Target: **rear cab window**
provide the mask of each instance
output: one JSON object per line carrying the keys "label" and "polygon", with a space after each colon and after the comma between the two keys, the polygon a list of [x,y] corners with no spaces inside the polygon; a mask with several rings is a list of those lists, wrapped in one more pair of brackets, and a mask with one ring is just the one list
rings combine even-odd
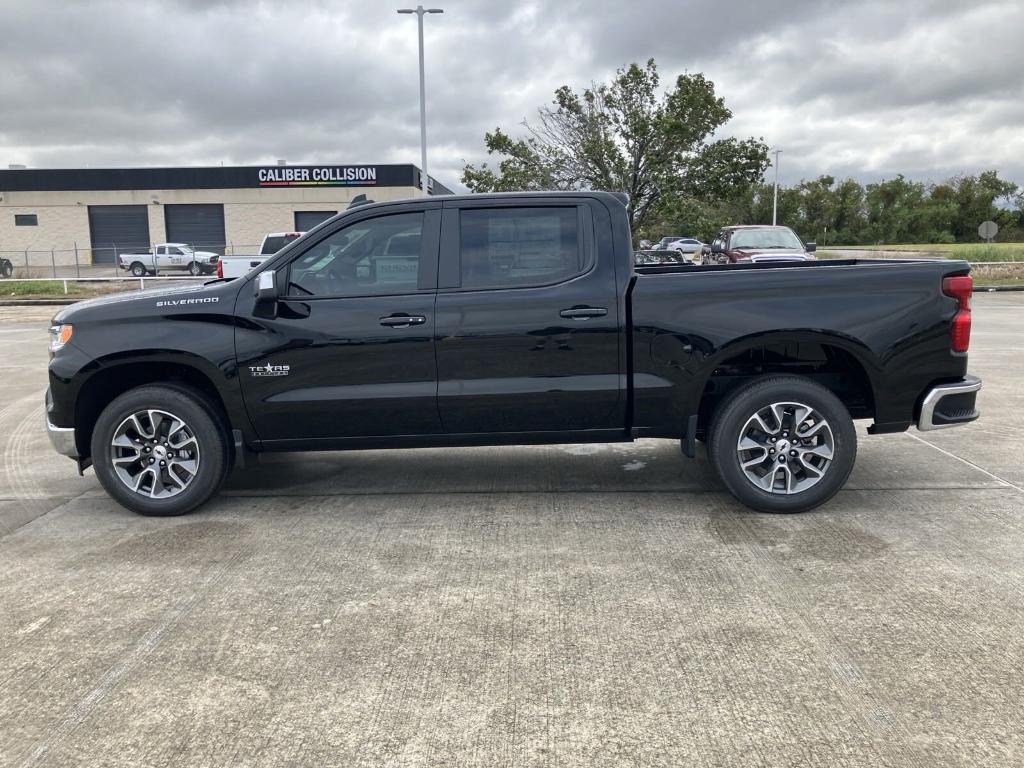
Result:
{"label": "rear cab window", "polygon": [[284,246],[301,236],[300,233],[287,233],[287,234],[268,236],[265,240],[261,249],[261,255],[271,255],[276,253],[281,250]]}
{"label": "rear cab window", "polygon": [[588,267],[584,245],[581,238],[582,209],[577,206],[540,206],[526,207],[462,209],[459,218],[460,280],[462,289],[514,288],[547,285],[564,281],[585,272]]}

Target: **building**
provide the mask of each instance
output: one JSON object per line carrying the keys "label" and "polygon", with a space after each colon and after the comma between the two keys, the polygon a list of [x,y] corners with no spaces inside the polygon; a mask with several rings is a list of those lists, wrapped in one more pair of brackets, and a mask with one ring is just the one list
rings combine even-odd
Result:
{"label": "building", "polygon": [[[160,242],[183,242],[202,250],[250,252],[259,247],[265,234],[276,231],[304,231],[345,209],[357,194],[379,201],[421,196],[421,170],[412,165],[279,165],[271,166],[90,169],[0,169],[0,253],[16,263],[51,264],[113,264],[119,251],[143,249]],[[430,194],[450,194],[450,190],[430,179]]]}

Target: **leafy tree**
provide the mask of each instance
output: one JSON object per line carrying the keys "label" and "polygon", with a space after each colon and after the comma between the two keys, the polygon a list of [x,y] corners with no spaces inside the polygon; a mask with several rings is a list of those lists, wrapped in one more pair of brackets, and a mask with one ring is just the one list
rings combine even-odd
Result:
{"label": "leafy tree", "polygon": [[852,179],[845,179],[837,184],[833,191],[835,202],[835,217],[833,223],[833,234],[830,241],[842,244],[859,242],[866,223],[865,194],[863,187],[856,181]]}
{"label": "leafy tree", "polygon": [[794,228],[806,239],[822,242],[826,232],[831,229],[834,233],[834,223],[836,216],[836,199],[832,188],[835,182],[833,177],[826,175],[812,181],[804,181],[797,187],[800,194],[800,220]]}
{"label": "leafy tree", "polygon": [[999,207],[996,202],[1010,203],[1013,197],[1018,191],[1017,185],[999,178],[995,169],[982,172],[979,176],[960,176],[950,180],[948,186],[952,189],[957,207],[957,212],[952,223],[952,233],[960,241],[973,241],[977,239],[977,228],[984,220],[993,220],[1002,227],[1014,224],[1013,217],[1008,205]]}
{"label": "leafy tree", "polygon": [[[995,171],[986,171],[976,176],[961,176],[936,184],[912,181],[900,176],[865,186],[850,178],[838,181],[827,175],[779,190],[778,223],[793,227],[803,237],[824,242],[825,227],[828,231],[827,243],[835,245],[915,243],[978,242],[977,227],[982,220],[993,219],[1000,227],[998,239],[1009,242],[1024,240],[1024,192],[1013,183],[1000,179]],[[772,185],[762,183],[747,187],[740,192],[702,207],[702,233],[727,223],[767,223],[771,221]]]}
{"label": "leafy tree", "polygon": [[867,220],[867,236],[871,242],[886,243],[911,242],[917,230],[914,219],[919,213],[926,195],[925,184],[908,180],[901,174],[891,179],[867,185],[866,190]]}
{"label": "leafy tree", "polygon": [[635,63],[618,70],[611,83],[594,83],[579,94],[568,86],[557,88],[552,104],[538,109],[537,123],[524,122],[525,136],[515,139],[499,127],[484,136],[488,153],[499,157],[496,167],[465,165],[461,181],[473,192],[554,189],[584,189],[622,191],[629,195],[628,212],[636,234],[661,221],[700,222],[709,202],[727,198],[761,180],[767,165],[767,147],[759,138],[712,140],[713,133],[733,116],[721,97],[716,96],[713,83],[700,74],[679,75],[669,92],[662,94],[657,66],[652,58],[642,67]]}

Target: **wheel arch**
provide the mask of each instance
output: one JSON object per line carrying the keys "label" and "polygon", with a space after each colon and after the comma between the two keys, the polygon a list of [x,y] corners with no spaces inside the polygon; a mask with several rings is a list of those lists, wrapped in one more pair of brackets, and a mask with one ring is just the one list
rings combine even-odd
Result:
{"label": "wheel arch", "polygon": [[716,408],[734,389],[759,376],[774,374],[788,374],[804,376],[823,385],[839,397],[854,418],[875,418],[880,372],[875,356],[862,342],[839,333],[808,330],[782,330],[739,338],[722,347],[706,358],[695,387],[700,394],[696,407],[698,415],[698,431],[704,432]]}
{"label": "wheel arch", "polygon": [[171,360],[134,359],[101,364],[79,389],[75,401],[75,426],[76,442],[80,456],[85,459],[90,457],[92,434],[100,414],[118,396],[138,387],[146,385],[166,385],[191,390],[200,394],[221,421],[229,437],[234,424],[224,395],[215,383],[212,376],[194,361]]}

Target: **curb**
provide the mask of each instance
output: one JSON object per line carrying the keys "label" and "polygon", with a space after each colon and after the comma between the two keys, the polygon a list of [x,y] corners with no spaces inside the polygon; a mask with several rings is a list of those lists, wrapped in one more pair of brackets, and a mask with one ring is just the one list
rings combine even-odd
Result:
{"label": "curb", "polygon": [[69,300],[61,299],[15,299],[13,300],[0,300],[0,307],[11,306],[66,306],[76,303],[82,299]]}

